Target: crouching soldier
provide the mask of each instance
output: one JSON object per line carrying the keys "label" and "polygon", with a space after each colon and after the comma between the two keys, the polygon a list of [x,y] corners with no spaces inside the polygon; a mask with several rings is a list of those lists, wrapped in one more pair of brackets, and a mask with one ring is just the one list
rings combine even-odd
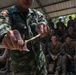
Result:
{"label": "crouching soldier", "polygon": [[61,65],[61,59],[60,52],[61,54],[61,50],[60,46],[61,48],[61,43],[57,41],[57,37],[58,36],[54,35],[52,36],[51,37],[51,41],[48,45],[48,48],[49,58],[48,71],[50,72],[55,70],[55,75],[59,75],[59,73]]}
{"label": "crouching soldier", "polygon": [[[70,36],[66,36],[65,39],[65,41],[63,45],[62,46],[62,52],[63,56],[62,61],[62,75],[66,75],[66,71],[67,72],[66,70],[70,70],[73,72],[74,69],[73,66],[75,62],[75,58],[74,60],[75,56],[75,48],[74,44],[73,44]],[[68,65],[69,63],[70,65],[69,67]],[[68,66],[68,69],[67,68]],[[69,68],[70,66],[70,69]]]}

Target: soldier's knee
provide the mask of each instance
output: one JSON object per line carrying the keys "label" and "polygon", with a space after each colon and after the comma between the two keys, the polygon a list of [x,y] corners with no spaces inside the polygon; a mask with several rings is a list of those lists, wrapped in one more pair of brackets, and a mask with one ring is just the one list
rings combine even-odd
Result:
{"label": "soldier's knee", "polygon": [[62,63],[65,63],[67,60],[67,56],[65,54],[62,58]]}

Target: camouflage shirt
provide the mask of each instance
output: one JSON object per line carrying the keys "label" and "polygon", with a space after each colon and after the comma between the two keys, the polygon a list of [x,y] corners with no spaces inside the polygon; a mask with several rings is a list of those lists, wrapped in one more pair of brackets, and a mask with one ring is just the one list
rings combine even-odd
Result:
{"label": "camouflage shirt", "polygon": [[[45,24],[47,23],[45,19],[43,18],[43,14],[38,11],[37,11],[33,9],[28,9],[28,11],[26,12],[21,12],[18,7],[19,6],[15,6],[15,7],[7,9],[8,13],[8,15],[4,17],[2,15],[0,19],[1,21],[2,19],[1,23],[2,22],[0,25],[0,39],[2,40],[3,35],[10,29],[14,29],[12,30],[17,29],[19,31],[24,41],[25,40],[26,40],[36,35],[37,35],[37,33],[35,29],[37,25],[41,22],[43,22]],[[33,72],[33,70],[38,70],[36,69],[41,70],[41,69],[44,70],[45,68],[45,58],[41,45],[39,41],[41,40],[39,39],[36,40],[31,42],[27,45],[29,50],[31,51],[29,52],[23,52],[16,50],[14,50],[10,51],[12,61],[13,61],[12,65],[14,72],[28,71],[32,72],[31,71]]]}
{"label": "camouflage shirt", "polygon": [[58,55],[60,55],[61,49],[61,43],[59,42],[57,42],[55,46],[52,42],[48,44],[48,50],[49,54]]}
{"label": "camouflage shirt", "polygon": [[61,50],[62,48],[62,54],[68,54],[72,56],[76,55],[75,48],[74,44],[72,42],[69,44],[68,45],[65,41],[65,43],[63,43]]}

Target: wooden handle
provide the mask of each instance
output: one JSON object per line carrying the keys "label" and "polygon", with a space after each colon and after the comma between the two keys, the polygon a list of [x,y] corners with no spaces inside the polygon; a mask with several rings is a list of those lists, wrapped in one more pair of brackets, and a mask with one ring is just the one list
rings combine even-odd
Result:
{"label": "wooden handle", "polygon": [[42,35],[40,34],[37,35],[28,40],[25,40],[25,43],[27,43],[31,41],[36,39]]}

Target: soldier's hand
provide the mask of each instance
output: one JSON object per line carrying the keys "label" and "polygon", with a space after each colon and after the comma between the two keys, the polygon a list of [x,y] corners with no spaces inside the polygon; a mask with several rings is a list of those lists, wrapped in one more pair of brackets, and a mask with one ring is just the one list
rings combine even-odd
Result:
{"label": "soldier's hand", "polygon": [[59,56],[55,56],[55,61],[58,57]]}
{"label": "soldier's hand", "polygon": [[51,54],[51,58],[54,60],[55,60],[55,56]]}
{"label": "soldier's hand", "polygon": [[68,54],[67,55],[69,59],[72,59],[72,56]]}
{"label": "soldier's hand", "polygon": [[17,50],[21,50],[30,51],[28,50],[26,45],[21,37],[21,36],[18,30],[12,30],[14,31],[10,30],[7,32],[7,35],[6,33],[2,41],[2,45],[6,47],[7,49],[14,50],[15,49]]}
{"label": "soldier's hand", "polygon": [[43,37],[47,35],[50,30],[49,26],[44,24],[45,23],[39,23],[36,28],[37,33],[41,34],[41,37]]}

